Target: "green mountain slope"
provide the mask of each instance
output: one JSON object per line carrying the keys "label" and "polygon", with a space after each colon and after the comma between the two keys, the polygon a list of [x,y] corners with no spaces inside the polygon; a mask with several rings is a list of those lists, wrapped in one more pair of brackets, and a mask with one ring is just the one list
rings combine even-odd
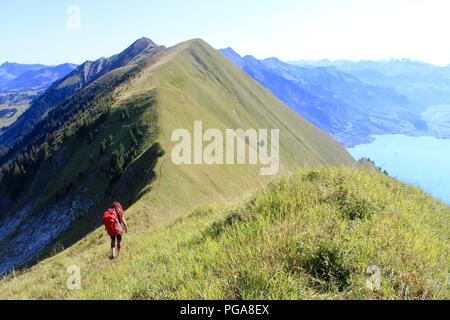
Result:
{"label": "green mountain slope", "polygon": [[[127,214],[134,233],[139,234],[172,221],[180,215],[212,201],[242,197],[267,181],[260,176],[260,166],[246,165],[224,166],[178,166],[171,163],[170,154],[174,145],[170,140],[173,129],[183,128],[193,131],[194,120],[202,120],[204,129],[249,128],[280,129],[281,173],[299,166],[314,165],[353,165],[354,161],[346,151],[326,134],[300,118],[206,43],[200,40],[189,41],[168,49],[159,49],[156,53],[150,40],[141,40],[133,44],[145,43],[150,44],[148,53],[140,47],[131,54],[118,54],[130,63],[104,74],[57,105],[50,107],[43,120],[32,128],[33,140],[28,149],[23,146],[12,152],[23,155],[7,168],[0,191],[0,200],[8,210],[0,218],[0,275],[14,268],[33,263],[44,255],[50,255],[73,244],[100,226],[100,215],[112,200],[120,200],[130,210]],[[79,70],[54,85],[68,83]],[[8,199],[8,193],[13,193],[15,200]],[[102,239],[98,246],[107,246]]]}
{"label": "green mountain slope", "polygon": [[[353,165],[354,161],[343,148],[324,133],[297,116],[268,92],[231,64],[211,47],[201,40],[194,40],[175,46],[162,53],[124,90],[120,94],[113,110],[120,110],[125,102],[133,106],[133,101],[149,94],[155,98],[153,108],[157,118],[158,137],[157,142],[165,152],[165,156],[159,160],[154,169],[156,181],[150,180],[148,185],[144,187],[143,198],[133,206],[136,210],[136,214],[131,216],[131,223],[135,222],[137,228],[146,231],[149,226],[156,225],[172,220],[179,215],[200,205],[219,199],[239,198],[243,193],[253,190],[266,180],[260,176],[260,167],[248,165],[230,166],[225,165],[211,166],[205,165],[189,166],[180,166],[173,164],[170,158],[170,152],[174,145],[170,140],[172,131],[182,127],[193,133],[194,121],[199,120],[203,121],[204,130],[211,128],[225,129],[230,128],[280,128],[281,172],[300,166],[324,164],[333,165]],[[148,164],[143,162],[136,171],[145,170]],[[98,209],[92,213],[95,222],[98,218]],[[208,68],[206,72],[197,61]],[[140,220],[146,220],[147,224],[141,224]],[[131,117],[130,124],[137,118]],[[83,149],[80,154],[88,154]],[[69,166],[68,171],[73,172]]]}
{"label": "green mountain slope", "polygon": [[[276,180],[241,202],[233,204],[220,202],[200,208],[166,226],[141,234],[131,233],[127,238],[123,254],[117,261],[107,262],[106,236],[102,230],[98,230],[65,252],[43,262],[24,273],[8,277],[0,282],[0,298],[78,299],[275,299],[448,299],[449,244],[448,240],[450,209],[415,188],[407,186],[373,170],[320,168],[299,171]],[[66,289],[67,268],[72,265],[80,266],[82,275],[81,290]],[[376,284],[371,272],[379,269],[381,277],[381,286],[374,291],[368,284]],[[136,215],[136,210],[132,208],[127,214]]]}

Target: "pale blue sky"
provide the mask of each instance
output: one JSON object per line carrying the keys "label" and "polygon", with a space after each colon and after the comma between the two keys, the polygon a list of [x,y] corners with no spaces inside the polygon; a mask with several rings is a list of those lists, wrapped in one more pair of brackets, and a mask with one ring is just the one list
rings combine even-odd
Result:
{"label": "pale blue sky", "polygon": [[[443,65],[450,64],[450,45],[447,37],[450,26],[450,1],[445,0],[198,0],[46,0],[0,0],[0,63],[6,61],[53,64],[68,62],[80,63],[88,59],[96,59],[101,56],[109,56],[122,50],[138,38],[145,36],[160,44],[169,46],[191,38],[202,38],[218,49],[230,46],[243,54],[252,54],[259,58],[276,56],[284,60],[313,59],[368,59],[409,58]],[[67,8],[71,5],[77,5],[81,10],[80,30],[70,30],[67,26]]]}

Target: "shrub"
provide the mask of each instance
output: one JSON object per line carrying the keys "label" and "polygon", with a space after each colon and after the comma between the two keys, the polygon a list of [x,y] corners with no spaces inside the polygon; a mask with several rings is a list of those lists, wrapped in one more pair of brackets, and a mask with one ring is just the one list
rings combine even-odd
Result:
{"label": "shrub", "polygon": [[303,243],[299,244],[289,243],[285,246],[284,261],[284,268],[286,272],[295,275],[302,276],[306,273],[311,277],[313,286],[329,292],[336,291],[343,291],[349,286],[350,282],[351,269],[345,261],[343,252],[339,247],[331,242],[322,242],[324,243],[310,245]]}
{"label": "shrub", "polygon": [[338,207],[338,210],[344,218],[352,220],[361,219],[366,219],[371,217],[375,212],[375,207],[370,200],[368,200],[353,192],[351,192],[347,189],[341,181],[339,184],[336,191],[332,192],[327,198],[326,196],[325,202]]}
{"label": "shrub", "polygon": [[342,251],[336,245],[329,243],[325,243],[318,246],[311,256],[304,260],[304,268],[313,278],[313,282],[322,288],[327,291],[332,291],[335,289],[342,291],[348,287],[350,283],[351,268],[345,263]]}
{"label": "shrub", "polygon": [[309,182],[314,182],[318,180],[320,176],[320,174],[316,171],[311,171],[307,173],[306,178]]}
{"label": "shrub", "polygon": [[364,219],[369,218],[375,213],[375,208],[371,202],[363,198],[356,196],[348,197],[345,202],[341,206],[340,211],[345,218],[352,220],[359,219]]}

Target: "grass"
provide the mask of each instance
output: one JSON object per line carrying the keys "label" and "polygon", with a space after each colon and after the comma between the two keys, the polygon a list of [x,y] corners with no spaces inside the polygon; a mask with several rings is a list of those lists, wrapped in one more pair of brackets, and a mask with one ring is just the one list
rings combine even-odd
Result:
{"label": "grass", "polygon": [[[197,209],[168,225],[145,233],[127,235],[124,253],[117,261],[107,261],[108,243],[103,230],[98,230],[69,250],[43,262],[27,272],[6,278],[0,284],[0,298],[67,299],[358,299],[448,299],[449,246],[448,242],[450,209],[415,188],[401,184],[384,175],[362,169],[323,168],[305,169],[282,177],[263,187],[245,200],[234,203],[218,203]],[[66,268],[74,263],[82,269],[82,290],[70,291],[66,289]],[[341,198],[341,188],[347,190],[346,197],[362,199],[371,206],[357,206],[359,212],[371,213],[349,216]],[[369,290],[366,286],[368,267],[376,265],[382,272],[381,289],[377,291]]]}

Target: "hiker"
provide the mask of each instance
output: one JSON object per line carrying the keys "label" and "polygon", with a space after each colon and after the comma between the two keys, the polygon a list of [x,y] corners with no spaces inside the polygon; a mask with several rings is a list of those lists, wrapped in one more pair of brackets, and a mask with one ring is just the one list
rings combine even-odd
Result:
{"label": "hiker", "polygon": [[[114,259],[120,254],[123,229],[128,233],[128,227],[124,215],[123,208],[119,202],[114,202],[111,208],[106,211],[103,215],[103,221],[106,230],[111,239],[111,252],[110,259]],[[117,245],[117,253],[116,250],[116,243]]]}

